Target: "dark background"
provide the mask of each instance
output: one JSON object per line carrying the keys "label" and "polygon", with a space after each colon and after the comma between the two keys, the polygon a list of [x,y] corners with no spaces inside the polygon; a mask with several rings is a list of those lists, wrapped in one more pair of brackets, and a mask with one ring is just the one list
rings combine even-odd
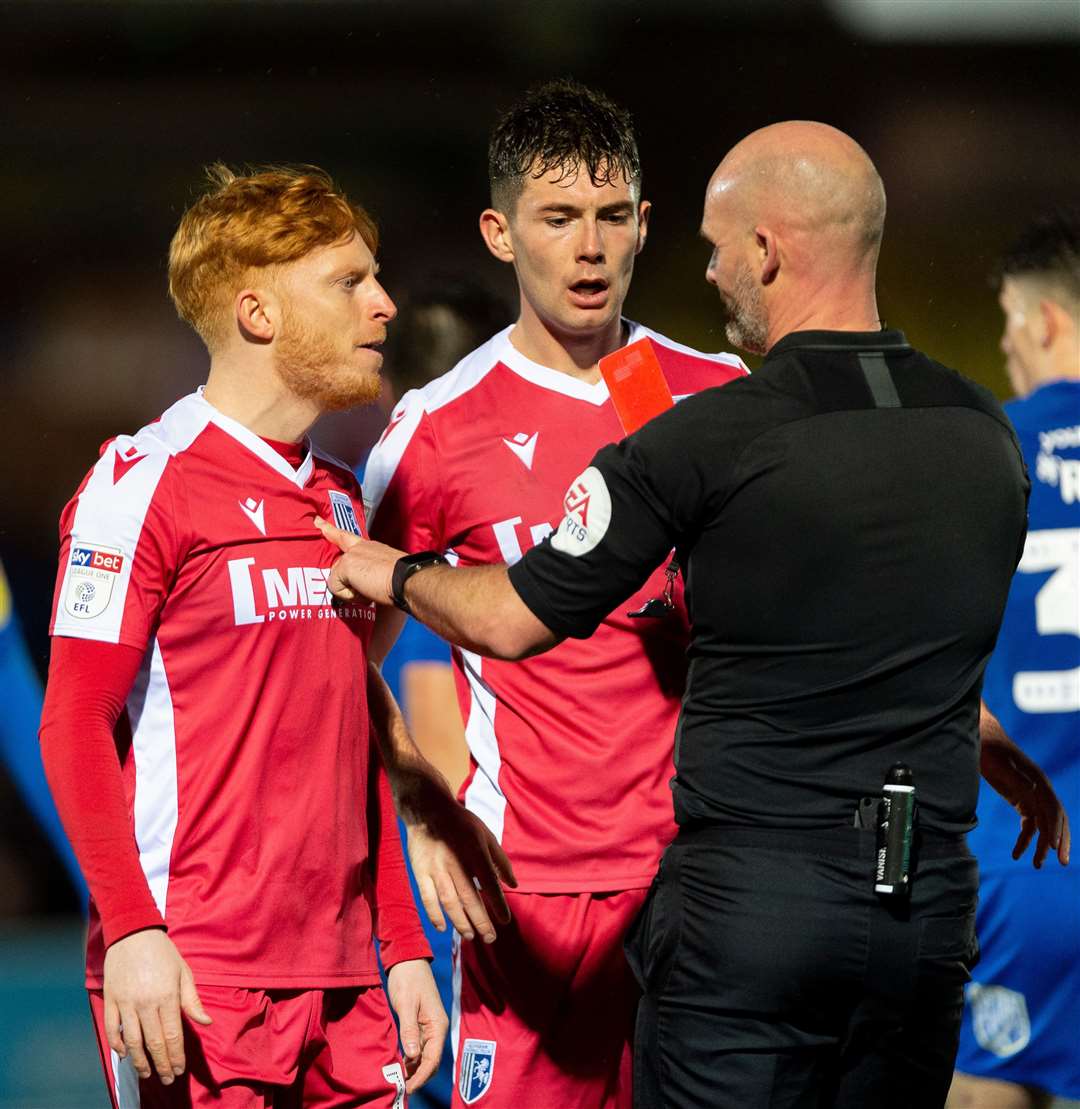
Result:
{"label": "dark background", "polygon": [[[1073,0],[508,0],[497,5],[468,0],[129,2],[0,2],[0,366],[3,374],[0,551],[34,662],[44,672],[59,512],[109,436],[136,430],[204,378],[207,360],[197,340],[175,317],[164,293],[168,238],[209,163],[309,162],[323,166],[378,216],[383,235],[382,280],[397,299],[431,274],[466,273],[513,299],[513,278],[482,249],[475,222],[486,201],[485,138],[498,113],[533,82],[567,74],[599,86],[632,110],[638,125],[653,220],[627,308],[629,315],[704,350],[725,349],[713,292],[702,279],[708,253],[697,235],[705,182],[726,150],[751,129],[786,118],[820,119],[846,130],[865,146],[882,171],[890,200],[878,295],[882,314],[915,342],[1006,396],[999,314],[988,278],[998,252],[1035,210],[1080,195],[1077,95],[1080,2]],[[0,1102],[7,1109],[92,1109],[106,1104],[80,983],[81,927],[76,896],[0,764]],[[371,410],[324,428],[332,451],[359,459],[384,419]],[[36,760],[36,738],[29,728],[21,758]]]}
{"label": "dark background", "polygon": [[[59,512],[108,436],[139,427],[204,378],[206,357],[196,338],[176,319],[166,298],[164,260],[171,232],[209,163],[310,162],[326,168],[379,218],[384,285],[397,297],[431,272],[463,271],[513,298],[512,275],[486,255],[475,226],[486,200],[485,139],[497,113],[532,82],[567,74],[599,86],[631,110],[638,125],[653,222],[627,307],[628,314],[703,350],[725,349],[712,290],[702,280],[708,251],[697,235],[705,182],[726,149],[751,129],[785,118],[820,119],[852,133],[876,160],[890,201],[878,294],[883,317],[937,356],[1007,396],[998,340],[1001,322],[989,278],[997,253],[1035,209],[1077,197],[1080,175],[1076,102],[1080,5],[1073,0],[891,0],[807,0],[501,3],[366,0],[358,3],[29,3],[0,5],[0,103],[2,107],[0,341],[4,388],[0,432],[5,449],[0,551],[35,662],[44,669]],[[74,911],[75,903],[0,768],[0,917]],[[373,411],[327,429],[338,452],[360,457],[383,417]],[[899,14],[911,24],[897,34],[871,25]]]}

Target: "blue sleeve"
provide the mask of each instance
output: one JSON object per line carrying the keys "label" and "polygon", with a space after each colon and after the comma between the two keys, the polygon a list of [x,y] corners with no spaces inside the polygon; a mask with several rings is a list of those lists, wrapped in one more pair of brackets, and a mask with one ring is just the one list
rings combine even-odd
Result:
{"label": "blue sleeve", "polygon": [[401,677],[403,668],[410,663],[432,661],[450,664],[450,646],[419,622],[410,617],[406,622],[398,639],[383,664],[381,672],[396,700],[401,701]]}
{"label": "blue sleeve", "polygon": [[0,566],[0,687],[3,691],[0,712],[0,754],[5,768],[18,789],[28,809],[63,863],[69,878],[85,906],[88,894],[84,880],[55,808],[44,773],[37,736],[42,709],[42,690],[12,607],[10,589]]}

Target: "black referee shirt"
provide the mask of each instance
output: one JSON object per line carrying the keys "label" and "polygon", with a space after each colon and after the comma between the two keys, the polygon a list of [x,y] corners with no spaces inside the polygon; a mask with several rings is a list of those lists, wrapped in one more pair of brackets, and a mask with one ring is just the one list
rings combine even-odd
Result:
{"label": "black referee shirt", "polygon": [[791,333],[774,346],[756,374],[687,399],[619,444],[602,449],[567,494],[565,518],[556,532],[509,570],[512,583],[528,607],[557,635],[584,638],[676,548],[684,572],[692,631],[688,685],[675,743],[674,807],[680,824],[702,822],[806,829],[850,824],[859,797],[878,793],[894,760],[912,766],[923,825],[947,832],[972,827],[978,786],[977,718],[981,679],[1024,539],[1028,481],[1019,449],[1006,417],[989,392],[911,348],[900,331]]}

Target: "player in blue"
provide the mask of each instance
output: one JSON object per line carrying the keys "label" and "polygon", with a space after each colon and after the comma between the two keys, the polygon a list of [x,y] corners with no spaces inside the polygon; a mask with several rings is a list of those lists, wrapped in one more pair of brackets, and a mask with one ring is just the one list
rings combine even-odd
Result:
{"label": "player in blue", "polygon": [[[1080,211],[1051,214],[1030,227],[1003,260],[1000,299],[1006,322],[1002,342],[1016,399],[1005,406],[1019,438],[1031,479],[1029,534],[1011,589],[998,642],[985,674],[983,701],[1011,738],[1047,772],[1068,812],[1080,813]],[[1041,875],[1008,859],[1016,818],[1005,801],[984,786],[979,799],[978,826],[968,839],[980,862],[981,883],[977,928],[983,955],[967,988],[964,1021],[949,1109],[1037,1109],[1080,1101],[1080,872],[1053,866]]]}
{"label": "player in blue", "polygon": [[79,898],[80,909],[85,913],[87,897],[85,881],[61,824],[45,779],[37,737],[42,707],[41,684],[26,647],[12,603],[10,587],[0,564],[0,691],[0,754],[7,772],[18,787],[28,810],[50,842]]}
{"label": "player in blue", "polygon": [[[447,763],[467,762],[464,734],[453,686],[449,646],[420,623],[410,618],[381,668],[383,676],[403,711],[415,741],[427,759],[436,765],[455,789],[464,775],[464,768],[457,780],[452,780]],[[451,931],[435,929],[422,912],[420,919],[433,954],[432,971],[443,1004],[449,1014],[453,1002]],[[448,1109],[453,1087],[453,1055],[447,1041],[438,1070],[424,1087],[410,1096],[409,1104],[415,1109]],[[421,894],[410,866],[409,877],[415,902],[421,904]],[[399,823],[399,828],[405,841],[404,826]],[[456,750],[463,752],[455,760]]]}

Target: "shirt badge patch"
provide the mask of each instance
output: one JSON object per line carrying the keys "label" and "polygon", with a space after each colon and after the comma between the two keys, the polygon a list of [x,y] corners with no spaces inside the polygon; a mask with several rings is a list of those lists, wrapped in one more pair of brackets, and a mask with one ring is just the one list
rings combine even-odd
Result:
{"label": "shirt badge patch", "polygon": [[462,1049],[458,1089],[465,1104],[472,1104],[481,1098],[490,1088],[493,1076],[496,1042],[477,1039],[466,1039]]}
{"label": "shirt badge patch", "polygon": [[67,614],[79,619],[91,619],[100,615],[106,610],[112,597],[114,585],[122,570],[124,562],[124,554],[118,549],[96,545],[90,546],[73,539],[72,543],[64,605]]}
{"label": "shirt badge patch", "polygon": [[595,467],[590,466],[572,483],[564,498],[564,517],[552,538],[551,545],[562,553],[577,557],[589,553],[602,541],[610,525],[612,509],[610,496],[603,474]]}
{"label": "shirt badge patch", "polygon": [[1026,1047],[1030,1040],[1031,1026],[1025,998],[1022,993],[1001,986],[972,983],[966,987],[967,1001],[971,1008],[975,1040],[983,1049],[1001,1058],[1012,1056]]}
{"label": "shirt badge patch", "polygon": [[335,490],[329,490],[329,496],[335,525],[341,530],[350,532],[360,537],[361,531],[355,512],[352,500],[346,493]]}

